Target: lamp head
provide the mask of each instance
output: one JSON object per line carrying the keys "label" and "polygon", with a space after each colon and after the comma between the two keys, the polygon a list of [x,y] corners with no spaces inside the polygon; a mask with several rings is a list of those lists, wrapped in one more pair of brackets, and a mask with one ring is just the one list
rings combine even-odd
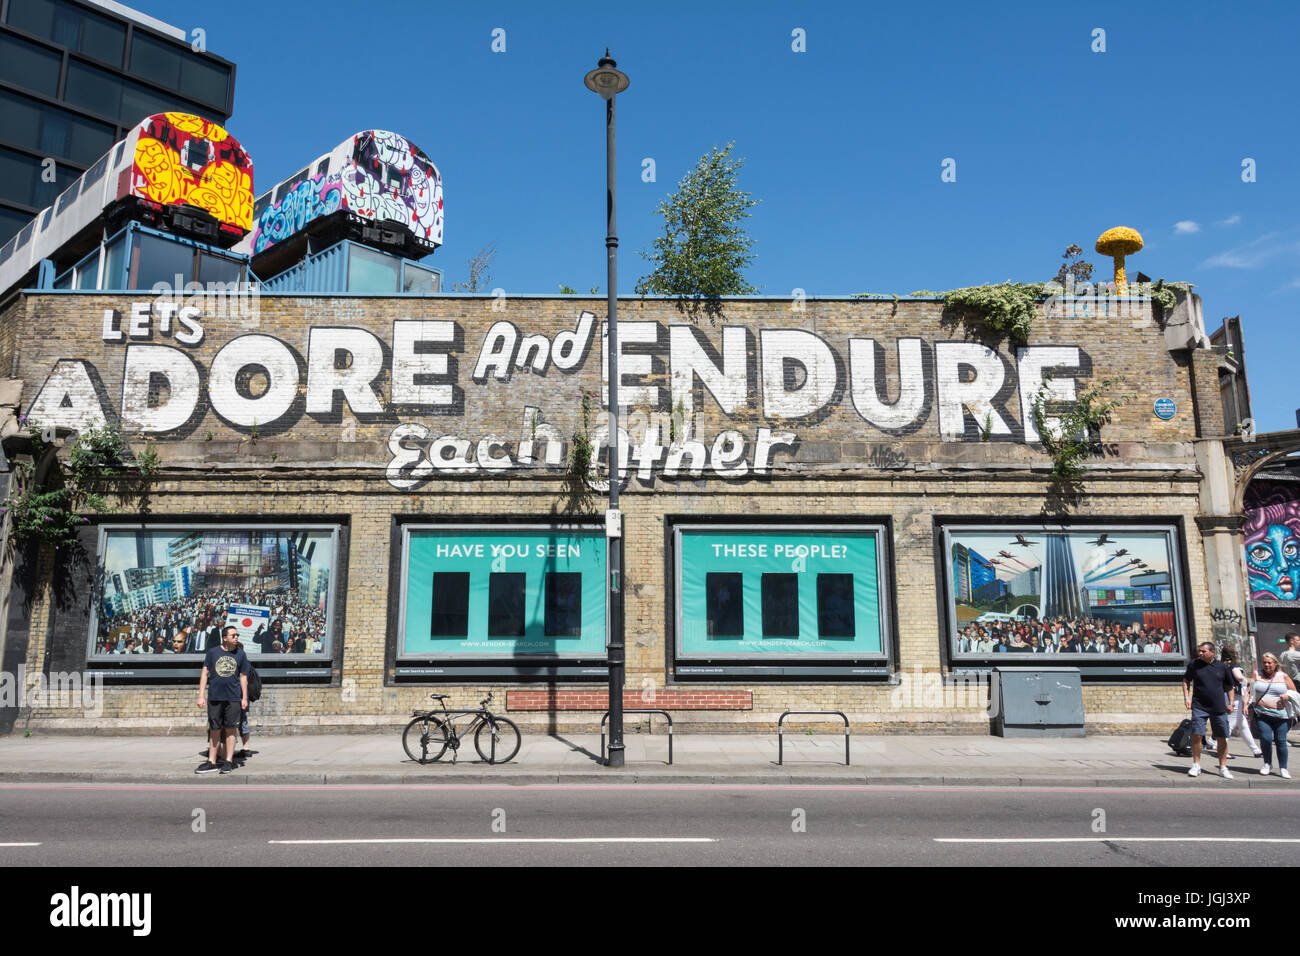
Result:
{"label": "lamp head", "polygon": [[587,74],[584,81],[586,86],[606,100],[610,100],[617,94],[625,90],[629,84],[628,76],[616,69],[616,61],[610,57],[608,47],[605,54],[598,62],[598,67]]}

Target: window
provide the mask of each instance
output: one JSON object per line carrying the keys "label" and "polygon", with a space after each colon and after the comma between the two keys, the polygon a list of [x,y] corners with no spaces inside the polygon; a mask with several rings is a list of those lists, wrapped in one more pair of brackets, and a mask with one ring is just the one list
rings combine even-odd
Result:
{"label": "window", "polygon": [[850,638],[855,637],[854,575],[845,573],[823,573],[817,575],[818,629],[819,636],[825,638]]}
{"label": "window", "polygon": [[74,288],[81,290],[97,289],[100,251],[97,247],[93,252],[76,265],[75,269],[76,273]]}
{"label": "window", "polygon": [[432,595],[431,637],[463,637],[468,634],[469,620],[469,587],[470,573],[439,571],[433,573]]}
{"label": "window", "polygon": [[0,263],[4,262],[12,255],[13,249],[7,242],[31,219],[31,216],[18,210],[0,209],[0,243],[5,243],[3,250],[0,250]]}
{"label": "window", "polygon": [[508,638],[523,637],[525,632],[525,592],[526,574],[514,572],[492,572],[489,579],[488,622],[488,638]]}
{"label": "window", "polygon": [[122,24],[59,0],[25,0],[9,4],[8,23],[17,28],[116,66],[121,67],[126,28]]}
{"label": "window", "polygon": [[395,293],[398,288],[398,276],[401,265],[401,259],[352,244],[349,248],[348,291],[367,293]]}
{"label": "window", "polygon": [[107,289],[121,289],[126,287],[122,270],[127,243],[125,231],[118,233],[117,237],[109,241],[105,247],[105,261],[102,288]]}
{"label": "window", "polygon": [[799,637],[798,573],[763,573],[761,580],[761,588],[763,637]]}
{"label": "window", "polygon": [[142,32],[136,32],[133,37],[129,62],[131,72],[190,98],[224,109],[227,99],[230,69],[196,54],[187,47],[181,47]]}
{"label": "window", "polygon": [[706,575],[707,615],[707,632],[709,637],[738,637],[744,635],[744,619],[742,597],[742,575],[738,573],[712,572]]}
{"label": "window", "polygon": [[581,637],[582,613],[582,574],[572,572],[546,572],[545,577],[545,595],[544,634],[549,637]]}
{"label": "window", "polygon": [[220,120],[219,113],[176,96],[166,94],[112,74],[104,70],[73,60],[68,65],[65,99],[71,104],[113,119],[125,126],[133,126],[146,117],[160,112],[175,111],[191,113],[211,119]]}
{"label": "window", "polygon": [[89,164],[102,157],[114,142],[114,127],[89,120],[53,106],[48,105],[7,90],[0,90],[0,112],[7,137],[51,156],[67,157],[77,162]]}
{"label": "window", "polygon": [[150,290],[161,283],[169,289],[173,287],[178,273],[186,283],[194,276],[194,247],[161,237],[137,232],[133,239],[127,289]]}
{"label": "window", "polygon": [[0,34],[0,78],[51,97],[57,96],[62,57],[57,53],[7,34]]}
{"label": "window", "polygon": [[[60,164],[55,167],[55,182],[46,182],[42,174],[44,169],[39,158],[0,147],[0,196],[11,201],[41,209],[52,204],[59,194],[80,176],[79,171]],[[24,216],[24,222],[31,220],[31,214]]]}
{"label": "window", "polygon": [[440,290],[440,281],[437,273],[414,265],[408,262],[404,264],[403,275],[403,293],[430,294]]}
{"label": "window", "polygon": [[229,286],[236,285],[244,279],[244,263],[241,261],[205,252],[199,252],[199,271],[197,280],[207,288],[211,288],[211,284],[217,283]]}

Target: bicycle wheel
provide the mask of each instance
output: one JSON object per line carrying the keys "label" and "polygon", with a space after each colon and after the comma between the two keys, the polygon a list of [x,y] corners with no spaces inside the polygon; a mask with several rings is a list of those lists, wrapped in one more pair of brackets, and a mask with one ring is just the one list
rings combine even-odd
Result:
{"label": "bicycle wheel", "polygon": [[430,716],[419,716],[410,721],[403,734],[403,745],[406,753],[415,763],[424,764],[438,760],[444,753],[448,745],[446,728],[440,719]]}
{"label": "bicycle wheel", "polygon": [[[477,752],[485,762],[499,764],[511,760],[518,752],[521,741],[520,733],[516,725],[507,718],[497,716],[488,719],[481,723],[476,731],[474,741]],[[492,737],[495,737],[495,758],[493,760]]]}

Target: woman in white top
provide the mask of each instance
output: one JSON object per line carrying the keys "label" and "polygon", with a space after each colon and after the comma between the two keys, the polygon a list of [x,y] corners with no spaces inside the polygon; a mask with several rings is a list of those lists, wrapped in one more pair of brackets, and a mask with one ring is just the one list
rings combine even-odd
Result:
{"label": "woman in white top", "polygon": [[1289,728],[1285,707],[1286,692],[1297,689],[1289,676],[1280,671],[1277,657],[1271,653],[1265,653],[1261,659],[1261,673],[1255,675],[1252,697],[1251,708],[1257,723],[1264,760],[1260,773],[1264,775],[1270,774],[1273,743],[1277,746],[1277,764],[1280,776],[1289,780],[1287,732]]}
{"label": "woman in white top", "polygon": [[1222,659],[1236,685],[1236,691],[1233,711],[1229,716],[1229,739],[1235,733],[1239,734],[1245,743],[1249,746],[1256,757],[1262,756],[1261,748],[1256,742],[1251,732],[1248,720],[1245,713],[1245,697],[1248,689],[1244,672],[1237,662],[1236,650],[1231,645],[1223,648]]}

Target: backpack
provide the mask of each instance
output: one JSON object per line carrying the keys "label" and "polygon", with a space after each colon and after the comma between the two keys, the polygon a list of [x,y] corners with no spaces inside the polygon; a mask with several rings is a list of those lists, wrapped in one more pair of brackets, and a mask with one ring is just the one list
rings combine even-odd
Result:
{"label": "backpack", "polygon": [[1190,756],[1192,735],[1191,730],[1192,723],[1190,719],[1184,719],[1170,736],[1167,743],[1171,750],[1178,756]]}
{"label": "backpack", "polygon": [[249,671],[247,677],[247,681],[248,699],[250,704],[260,699],[262,688],[262,681],[256,669],[250,664]]}

